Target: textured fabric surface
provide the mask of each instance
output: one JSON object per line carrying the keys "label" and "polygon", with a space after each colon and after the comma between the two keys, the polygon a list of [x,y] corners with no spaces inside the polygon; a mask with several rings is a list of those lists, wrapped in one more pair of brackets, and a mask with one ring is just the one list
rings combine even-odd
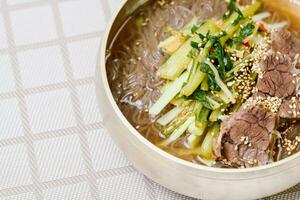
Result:
{"label": "textured fabric surface", "polygon": [[[0,0],[0,200],[12,200],[55,199],[60,200],[71,199],[131,200],[140,199],[158,200],[191,199],[170,191],[153,182],[135,170],[131,164],[117,148],[102,124],[102,118],[97,106],[95,94],[95,76],[96,55],[105,26],[113,10],[119,6],[121,0]],[[296,186],[288,191],[269,199],[300,199],[300,186]]]}

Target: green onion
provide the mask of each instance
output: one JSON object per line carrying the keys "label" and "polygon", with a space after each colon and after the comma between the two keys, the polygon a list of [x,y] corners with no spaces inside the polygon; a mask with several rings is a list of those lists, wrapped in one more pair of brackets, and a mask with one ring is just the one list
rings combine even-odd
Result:
{"label": "green onion", "polygon": [[213,122],[217,122],[219,119],[219,117],[222,113],[220,109],[216,109],[218,110],[211,111],[213,112],[210,114],[209,121]]}
{"label": "green onion", "polygon": [[167,146],[176,140],[183,134],[184,134],[184,133],[193,122],[194,124],[195,118],[195,116],[188,118],[185,123],[173,132],[170,137],[163,142],[162,141],[161,146]]}
{"label": "green onion", "polygon": [[235,97],[227,87],[222,81],[220,78],[219,74],[217,70],[212,63],[208,60],[207,59],[205,63],[211,68],[215,75],[215,79],[220,88],[223,90],[226,95],[230,100],[233,103],[235,103]]}
{"label": "green onion", "polygon": [[201,139],[201,137],[196,135],[190,135],[187,139],[187,143],[186,141],[188,148],[192,149],[196,148],[199,143],[200,143]]}
{"label": "green onion", "polygon": [[196,126],[200,129],[200,133],[201,135],[204,134],[208,125],[208,118],[210,111],[209,109],[205,108],[203,108],[199,115],[200,116],[196,116]]}
{"label": "green onion", "polygon": [[187,80],[189,74],[187,73],[189,72],[185,72],[176,80],[172,83],[170,85],[162,95],[158,101],[150,108],[149,113],[149,114],[154,115],[156,115],[160,113],[170,102],[180,91],[183,85]]}
{"label": "green onion", "polygon": [[220,125],[217,123],[215,123],[208,131],[204,140],[200,148],[200,152],[199,153],[201,157],[206,159],[211,160],[213,159],[213,143],[215,139],[216,137],[217,139],[220,129]]}
{"label": "green onion", "polygon": [[158,123],[163,126],[166,126],[168,124],[178,116],[184,109],[183,107],[176,107],[174,108],[167,113],[157,120],[157,124]]}

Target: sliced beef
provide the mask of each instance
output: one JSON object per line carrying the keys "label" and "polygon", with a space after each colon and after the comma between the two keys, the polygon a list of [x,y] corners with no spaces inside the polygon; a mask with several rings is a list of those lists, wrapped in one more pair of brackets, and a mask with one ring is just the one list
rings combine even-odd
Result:
{"label": "sliced beef", "polygon": [[[276,122],[276,116],[268,110],[257,106],[252,107],[244,109],[234,113],[222,122],[220,136],[214,144],[214,155],[218,158],[224,156],[229,162],[243,166],[248,167],[267,164],[269,160],[268,148],[270,143],[270,134],[274,131]],[[223,149],[221,147],[223,144]]]}
{"label": "sliced beef", "polygon": [[292,39],[292,35],[288,30],[284,29],[279,29],[272,32],[271,37],[272,44],[271,42],[272,50],[275,52],[279,52],[283,54],[287,54],[294,53],[293,43]]}
{"label": "sliced beef", "polygon": [[[295,41],[294,37],[293,37],[291,32],[285,29],[279,29],[272,32],[271,37],[271,45],[273,52],[279,52],[286,55],[290,56],[290,58],[294,60],[295,56],[299,53],[299,48]],[[299,68],[300,66],[300,59],[298,58],[297,64],[297,68]]]}
{"label": "sliced beef", "polygon": [[282,104],[279,109],[279,117],[289,119],[293,119],[300,118],[300,105],[299,100],[293,102],[296,97],[297,90],[299,90],[297,77],[292,76],[299,74],[299,70],[296,69],[297,65],[295,67],[295,56],[298,52],[296,46],[291,33],[287,30],[283,29],[279,29],[272,33],[272,50],[262,62],[261,67],[263,72],[263,77],[259,79],[257,85],[258,91],[257,95],[262,96],[266,96],[277,97],[282,99]]}
{"label": "sliced beef", "polygon": [[[275,160],[281,160],[290,156],[291,155],[296,153],[299,152],[300,148],[299,144],[300,132],[300,124],[298,123],[288,126],[290,127],[286,129],[286,130],[282,132],[282,139],[280,147],[277,152],[277,159]],[[287,145],[290,143],[292,145]]]}
{"label": "sliced beef", "polygon": [[[262,97],[266,99],[273,97],[280,100],[280,103],[270,101],[270,105],[266,103],[244,106],[238,111],[229,116],[222,121],[220,135],[214,143],[213,150],[215,157],[225,163],[229,163],[234,166],[251,167],[264,165],[274,161],[274,154],[273,150],[277,145],[278,139],[278,135],[275,129],[278,117],[290,119],[300,118],[300,99],[295,97],[298,90],[297,81],[295,76],[298,72],[295,68],[295,59],[298,52],[295,47],[292,35],[289,31],[281,29],[272,33],[271,51],[269,51],[267,55],[260,64],[262,73],[257,82],[257,93],[253,94],[253,97]],[[276,111],[271,110],[276,105]],[[279,111],[277,112],[279,106]],[[300,144],[300,136],[299,141]]]}
{"label": "sliced beef", "polygon": [[287,99],[282,102],[284,103],[282,103],[278,113],[279,115],[279,117],[287,119],[299,119],[300,117],[300,99],[295,97],[290,98],[292,99]]}
{"label": "sliced beef", "polygon": [[293,75],[292,69],[295,69],[295,60],[297,52],[293,40],[292,34],[288,31],[281,29],[272,33],[272,37],[271,50],[260,64],[262,73],[257,82],[257,88],[258,92],[252,96],[267,98],[274,97],[279,99],[283,102],[280,106],[278,114],[274,114],[278,110],[271,112],[266,105],[262,105],[258,104],[250,107],[244,106],[238,111],[229,116],[222,122],[221,127],[220,135],[215,142],[213,148],[215,157],[221,159],[225,158],[224,163],[246,167],[259,166],[267,164],[273,161],[273,152],[277,139],[275,132],[277,117],[292,119],[295,118],[300,118],[300,99],[295,100],[296,90],[296,79]]}
{"label": "sliced beef", "polygon": [[263,77],[259,79],[257,84],[258,92],[268,96],[275,97],[284,98],[293,95],[293,94],[295,90],[294,77],[289,71],[293,64],[291,60],[288,56],[282,54],[274,53],[270,53],[266,58],[266,59],[262,61],[261,66],[261,67],[263,71]]}
{"label": "sliced beef", "polygon": [[285,131],[284,130],[282,134],[284,138],[285,138],[292,141],[297,139],[296,138],[296,137],[300,137],[300,124],[298,123],[293,123],[295,124],[291,124]]}

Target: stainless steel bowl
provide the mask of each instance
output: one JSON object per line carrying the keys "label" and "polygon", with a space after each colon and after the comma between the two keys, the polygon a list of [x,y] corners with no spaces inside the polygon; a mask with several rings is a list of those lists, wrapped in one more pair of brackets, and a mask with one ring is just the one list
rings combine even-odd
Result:
{"label": "stainless steel bowl", "polygon": [[115,36],[125,20],[133,11],[148,0],[127,0],[122,4],[108,25],[103,37],[97,69],[97,93],[99,105],[104,120],[104,124],[109,131],[111,136],[128,158],[138,170],[154,181],[174,191],[191,197],[203,199],[255,199],[265,197],[283,191],[300,182],[300,158],[299,154],[290,157],[284,160],[265,166],[247,169],[222,169],[205,167],[182,160],[163,151],[144,138],[126,119],[118,107],[112,95],[108,82],[106,69],[105,52],[111,45]]}

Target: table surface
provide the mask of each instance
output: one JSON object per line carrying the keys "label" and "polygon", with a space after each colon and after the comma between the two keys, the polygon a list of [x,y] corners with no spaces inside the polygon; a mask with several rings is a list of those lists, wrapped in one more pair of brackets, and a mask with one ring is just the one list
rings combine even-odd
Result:
{"label": "table surface", "polygon": [[[96,55],[106,23],[112,13],[119,5],[121,0],[0,0],[0,173],[0,199],[17,199],[22,200],[43,199],[72,200],[76,199],[127,200],[143,199],[156,200],[190,199],[166,189],[150,180],[137,171],[114,144],[102,123],[101,114],[97,106],[95,94],[95,76]],[[288,191],[269,199],[300,199],[300,186],[296,186]]]}

